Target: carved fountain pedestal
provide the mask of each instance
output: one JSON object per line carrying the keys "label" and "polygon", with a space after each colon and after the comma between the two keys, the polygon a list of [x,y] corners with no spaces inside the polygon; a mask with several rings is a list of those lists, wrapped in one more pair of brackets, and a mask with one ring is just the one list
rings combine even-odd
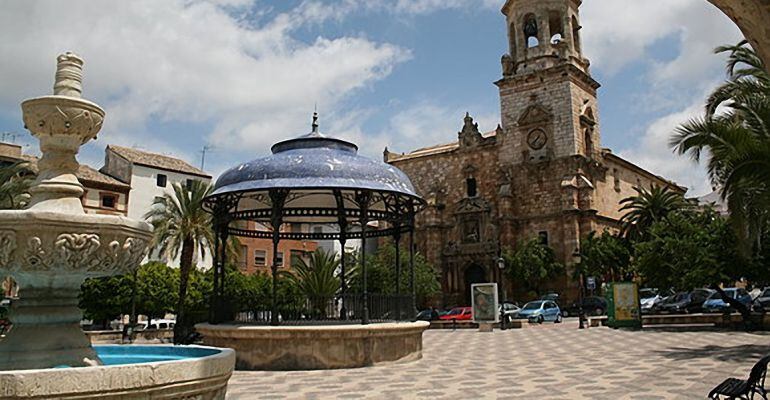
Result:
{"label": "carved fountain pedestal", "polygon": [[31,189],[30,207],[24,210],[0,211],[0,275],[11,275],[20,286],[20,297],[11,307],[10,318],[14,326],[0,344],[0,370],[96,365],[100,362],[80,327],[82,314],[78,307],[78,295],[81,285],[86,278],[124,274],[137,267],[145,255],[152,229],[148,223],[117,216],[88,215],[84,212],[80,199],[84,190],[75,175],[79,165],[75,157],[82,145],[95,138],[101,127],[105,113],[98,105],[81,98],[82,59],[70,53],[59,56],[53,95],[28,100],[22,103],[23,118],[26,128],[39,139],[42,156],[37,180]]}

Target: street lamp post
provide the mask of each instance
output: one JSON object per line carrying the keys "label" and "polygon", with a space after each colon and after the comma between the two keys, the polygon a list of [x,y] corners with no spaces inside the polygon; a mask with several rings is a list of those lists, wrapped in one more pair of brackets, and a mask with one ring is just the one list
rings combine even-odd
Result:
{"label": "street lamp post", "polygon": [[[578,307],[579,325],[579,329],[585,329],[585,321],[586,323],[585,313],[583,309],[583,300],[584,294],[583,295],[584,288],[583,275],[582,271],[579,275],[579,294]],[[576,267],[581,263],[582,257],[579,249],[576,249],[573,255],[573,262]]]}
{"label": "street lamp post", "polygon": [[496,261],[499,272],[500,280],[499,278],[501,297],[500,315],[501,319],[500,326],[501,330],[506,330],[506,320],[505,309],[504,305],[506,298],[506,294],[504,284],[505,277],[504,276],[505,265],[505,261],[502,257],[498,257]]}

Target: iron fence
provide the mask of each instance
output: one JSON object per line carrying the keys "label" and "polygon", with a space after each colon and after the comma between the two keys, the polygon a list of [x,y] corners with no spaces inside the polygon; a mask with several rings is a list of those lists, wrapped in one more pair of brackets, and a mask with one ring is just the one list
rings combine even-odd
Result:
{"label": "iron fence", "polygon": [[[365,312],[364,305],[368,305],[368,322],[413,321],[417,311],[412,309],[412,299],[410,295],[383,294],[368,294],[368,300],[365,304],[363,294],[344,294],[346,295],[311,297],[277,297],[278,324],[297,325],[363,323]],[[250,303],[259,305],[234,310],[233,318],[236,323],[270,324],[272,315],[271,311],[272,303],[270,298],[256,299]]]}

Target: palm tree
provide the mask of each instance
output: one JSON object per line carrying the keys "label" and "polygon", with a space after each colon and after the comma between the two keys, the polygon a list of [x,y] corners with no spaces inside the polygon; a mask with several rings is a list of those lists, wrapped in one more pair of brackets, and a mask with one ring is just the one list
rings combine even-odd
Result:
{"label": "palm tree", "polygon": [[293,267],[293,273],[285,271],[282,274],[304,294],[310,301],[314,313],[324,313],[330,300],[336,295],[340,288],[340,281],[337,275],[337,270],[340,264],[339,258],[334,254],[321,249],[317,249],[310,256],[308,261],[302,258],[294,258]]}
{"label": "palm tree", "polygon": [[20,209],[26,206],[28,199],[28,191],[34,180],[33,174],[26,162],[19,162],[9,165],[0,167],[0,209]]}
{"label": "palm tree", "polygon": [[649,190],[635,186],[634,189],[638,195],[628,197],[620,201],[621,206],[620,211],[625,213],[620,220],[622,233],[627,239],[634,240],[644,238],[650,226],[656,222],[662,220],[667,217],[670,213],[688,208],[690,204],[681,194],[673,191],[668,187],[651,186]]}
{"label": "palm tree", "polygon": [[671,140],[672,147],[681,155],[688,155],[698,163],[705,155],[708,173],[713,185],[719,188],[722,198],[727,201],[731,216],[745,250],[754,242],[759,245],[760,233],[767,223],[770,206],[770,110],[770,76],[766,71],[761,59],[744,41],[735,46],[719,47],[716,52],[730,52],[727,68],[728,81],[715,90],[707,101],[705,117],[692,119],[680,126]]}
{"label": "palm tree", "polygon": [[179,293],[176,310],[177,320],[174,330],[174,342],[179,343],[184,340],[188,327],[185,318],[184,306],[186,298],[190,274],[196,255],[204,256],[207,249],[210,253],[213,240],[213,235],[211,215],[203,210],[203,199],[212,192],[211,185],[195,180],[188,188],[179,183],[173,185],[174,195],[166,194],[162,197],[156,198],[151,210],[145,215],[146,219],[152,223],[155,229],[152,247],[160,253],[172,258],[180,257],[180,274]]}

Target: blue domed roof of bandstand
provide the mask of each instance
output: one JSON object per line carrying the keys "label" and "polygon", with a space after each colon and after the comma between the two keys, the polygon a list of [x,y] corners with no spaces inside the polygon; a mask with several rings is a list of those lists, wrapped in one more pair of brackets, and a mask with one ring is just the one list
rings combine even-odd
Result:
{"label": "blue domed roof of bandstand", "polygon": [[249,192],[273,189],[318,189],[369,190],[395,193],[420,199],[407,175],[394,166],[358,154],[358,148],[355,144],[339,139],[326,136],[318,132],[315,120],[312,133],[273,144],[271,155],[250,161],[230,169],[223,173],[216,182],[212,197],[229,193]]}

